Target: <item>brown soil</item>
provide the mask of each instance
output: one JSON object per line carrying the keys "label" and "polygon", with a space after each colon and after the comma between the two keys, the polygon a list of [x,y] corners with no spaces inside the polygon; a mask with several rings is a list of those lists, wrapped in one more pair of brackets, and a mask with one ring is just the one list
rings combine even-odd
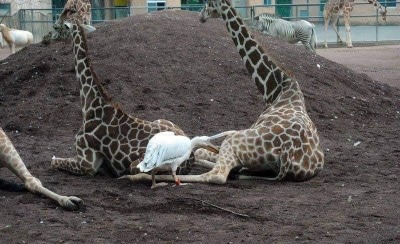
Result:
{"label": "brown soil", "polygon": [[[304,92],[309,115],[319,130],[326,157],[325,167],[319,175],[306,182],[277,182],[229,180],[226,185],[193,184],[180,187],[165,187],[151,191],[150,182],[134,183],[102,176],[75,176],[49,168],[52,155],[63,157],[75,155],[71,147],[81,122],[78,83],[75,79],[71,42],[54,43],[47,47],[40,44],[30,46],[0,62],[0,124],[9,136],[34,175],[41,179],[45,186],[61,194],[78,196],[85,201],[85,209],[74,212],[65,211],[49,200],[28,193],[0,192],[0,243],[46,243],[65,242],[74,243],[193,242],[233,243],[310,242],[326,243],[347,242],[361,243],[396,242],[400,240],[399,182],[400,90],[373,80],[364,74],[357,73],[341,65],[305,51],[303,47],[283,44],[274,39],[256,35],[266,50],[297,78]],[[168,119],[179,125],[190,135],[209,135],[226,130],[248,128],[263,110],[261,96],[246,71],[222,21],[215,19],[201,25],[197,13],[175,11],[142,15],[98,25],[98,30],[89,36],[88,43],[93,66],[105,87],[128,113],[147,120]],[[202,200],[251,217],[245,218],[200,202],[193,198]],[[1,170],[0,178],[17,181],[8,170]],[[205,172],[200,168],[195,168],[192,173]]]}

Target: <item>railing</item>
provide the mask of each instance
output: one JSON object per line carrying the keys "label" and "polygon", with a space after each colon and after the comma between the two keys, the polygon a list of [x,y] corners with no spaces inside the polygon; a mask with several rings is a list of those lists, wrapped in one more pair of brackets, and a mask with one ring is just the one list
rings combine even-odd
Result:
{"label": "railing", "polygon": [[[320,26],[323,22],[323,11],[324,3],[317,3],[313,4],[277,4],[265,5],[243,6],[234,6],[247,24],[251,22],[254,16],[264,12],[275,13],[279,13],[281,9],[289,12],[289,16],[282,16],[282,18],[289,20],[304,19]],[[6,16],[5,21],[10,27],[15,28],[29,30],[34,34],[35,42],[40,41],[42,37],[50,31],[54,22],[57,20],[63,8],[54,8],[52,9],[21,9],[16,16]],[[177,7],[155,7],[146,6],[138,7],[134,6],[105,8],[92,8],[92,23],[94,24],[102,22],[131,16],[148,12],[166,9],[184,10],[195,11],[200,11],[204,6],[202,3],[197,5],[184,5]],[[378,10],[368,15],[351,15],[351,25],[354,26],[355,20],[363,18],[368,20],[369,26],[375,26],[375,40],[377,43],[380,39],[378,34],[381,27]],[[395,20],[393,21],[398,27],[400,24],[400,9],[395,12],[386,14],[388,21]],[[367,3],[355,3],[355,5],[368,5],[373,6]],[[400,8],[400,1],[396,1],[397,4]],[[339,21],[339,26],[342,25],[342,21]],[[400,37],[395,39],[400,40]]]}

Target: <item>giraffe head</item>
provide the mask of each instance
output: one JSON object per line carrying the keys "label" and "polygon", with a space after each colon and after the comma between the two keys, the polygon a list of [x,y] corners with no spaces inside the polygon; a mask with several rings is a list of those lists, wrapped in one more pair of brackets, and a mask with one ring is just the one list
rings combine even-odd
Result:
{"label": "giraffe head", "polygon": [[386,5],[383,9],[382,5],[380,9],[379,7],[379,11],[381,15],[383,20],[386,21],[386,16],[387,12]]}
{"label": "giraffe head", "polygon": [[379,13],[382,17],[383,20],[386,21],[386,17],[387,11],[386,5],[384,8],[377,0],[368,0],[369,3],[374,5],[378,9]]}
{"label": "giraffe head", "polygon": [[76,14],[77,16],[83,24],[90,25],[91,19],[91,5],[89,0],[69,0],[65,5],[63,10],[58,19],[53,26],[53,30],[44,38],[44,42],[47,43],[51,40],[48,39],[67,39],[69,31],[65,29],[63,24],[66,19],[68,19],[71,14]]}
{"label": "giraffe head", "polygon": [[[208,0],[205,4],[204,8],[201,10],[200,15],[200,20],[202,23],[206,22],[208,18],[219,18],[221,15],[220,8],[221,10],[222,0]],[[224,0],[225,1],[230,1],[228,0]]]}
{"label": "giraffe head", "polygon": [[83,24],[80,19],[80,15],[77,13],[72,12],[74,11],[70,11],[63,20],[62,26],[60,28],[64,29],[67,33],[72,33],[74,30],[73,26],[75,25],[73,24],[81,26],[86,33],[88,33],[92,32],[96,30],[96,28],[90,25]]}

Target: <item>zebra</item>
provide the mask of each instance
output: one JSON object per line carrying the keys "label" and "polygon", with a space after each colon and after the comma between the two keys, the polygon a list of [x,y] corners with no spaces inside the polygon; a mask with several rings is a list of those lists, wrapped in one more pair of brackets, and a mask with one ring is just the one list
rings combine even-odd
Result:
{"label": "zebra", "polygon": [[307,21],[303,20],[293,21],[287,21],[278,17],[278,16],[265,13],[253,17],[253,28],[258,30],[264,34],[273,36],[286,41],[290,43],[296,43],[300,41],[304,45],[307,50],[311,50],[312,52],[316,52],[316,46],[317,40],[315,30],[315,26],[311,23]]}

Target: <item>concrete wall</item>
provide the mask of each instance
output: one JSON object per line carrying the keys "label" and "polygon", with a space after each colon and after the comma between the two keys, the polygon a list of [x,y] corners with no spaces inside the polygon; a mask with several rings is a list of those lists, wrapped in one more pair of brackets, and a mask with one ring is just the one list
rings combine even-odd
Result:
{"label": "concrete wall", "polygon": [[19,11],[21,9],[50,9],[51,7],[51,0],[0,0],[0,3],[10,3],[11,5],[11,15],[13,15]]}
{"label": "concrete wall", "polygon": [[[148,12],[147,7],[147,0],[130,0],[131,12],[133,14],[141,14],[146,13]],[[180,7],[181,5],[181,1],[179,0],[165,0],[166,9],[168,7]]]}

